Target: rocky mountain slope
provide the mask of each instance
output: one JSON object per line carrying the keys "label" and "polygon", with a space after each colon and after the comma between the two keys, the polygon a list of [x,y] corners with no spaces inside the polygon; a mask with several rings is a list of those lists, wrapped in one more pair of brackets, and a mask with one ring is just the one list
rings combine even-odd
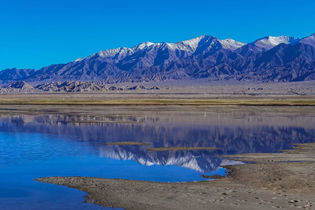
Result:
{"label": "rocky mountain slope", "polygon": [[0,88],[0,94],[21,93],[65,93],[98,92],[113,92],[117,91],[121,92],[128,91],[150,91],[159,90],[160,88],[156,86],[145,86],[137,84],[122,86],[117,86],[106,84],[102,82],[90,82],[72,81],[43,83],[41,84],[32,86],[32,85],[24,81],[16,81],[11,83]]}
{"label": "rocky mountain slope", "polygon": [[228,80],[265,81],[271,82],[284,81],[282,82],[313,80],[315,79],[315,34],[301,39],[283,36],[277,37],[268,36],[247,44],[230,39],[222,40],[212,36],[201,36],[191,40],[174,43],[156,43],[146,42],[138,45],[132,48],[121,47],[116,49],[101,51],[88,57],[79,59],[70,63],[64,64],[51,65],[38,70],[28,69],[9,69],[0,71],[0,79],[1,83],[8,83],[21,80],[31,83],[46,83],[70,81],[101,81],[105,83],[136,82],[192,79],[206,78],[210,80]]}

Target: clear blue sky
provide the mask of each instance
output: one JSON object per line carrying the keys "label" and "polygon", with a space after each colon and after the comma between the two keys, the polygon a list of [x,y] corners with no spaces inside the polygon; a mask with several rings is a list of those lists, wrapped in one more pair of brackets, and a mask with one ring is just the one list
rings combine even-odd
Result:
{"label": "clear blue sky", "polygon": [[159,42],[163,41],[172,42],[188,39],[204,34],[213,35],[223,39],[230,38],[245,42],[250,42],[267,35],[288,35],[298,37],[307,36],[315,32],[315,0],[309,0],[195,0],[67,0],[2,0],[0,6],[0,69],[16,67],[21,68],[38,68],[49,64],[64,63],[80,57],[84,57],[101,50],[124,46],[129,47],[145,41]]}

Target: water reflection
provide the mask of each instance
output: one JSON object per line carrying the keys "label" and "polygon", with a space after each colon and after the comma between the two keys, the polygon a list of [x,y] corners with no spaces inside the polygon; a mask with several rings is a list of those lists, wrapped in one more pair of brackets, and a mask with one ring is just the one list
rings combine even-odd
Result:
{"label": "water reflection", "polygon": [[[201,175],[225,174],[222,166],[241,163],[219,157],[223,154],[231,154],[263,152],[278,152],[284,149],[291,148],[294,143],[315,142],[315,110],[310,107],[295,108],[289,107],[247,107],[243,108],[235,107],[124,107],[71,107],[66,106],[50,107],[26,107],[13,108],[0,107],[0,209],[74,209],[78,210],[89,209],[104,209],[91,204],[83,204],[83,193],[63,187],[35,182],[34,178],[49,176],[80,176],[133,179],[140,180],[170,182],[204,180]],[[159,152],[147,151],[152,147],[215,147],[217,150],[207,150],[167,151]],[[145,142],[148,146],[129,146],[107,145],[106,143],[119,141]]]}
{"label": "water reflection", "polygon": [[[203,173],[217,170],[220,166],[234,163],[233,161],[220,158],[219,155],[230,154],[272,152],[279,152],[280,150],[292,148],[292,144],[311,142],[315,141],[315,121],[313,115],[296,113],[286,110],[282,112],[267,112],[263,114],[259,111],[251,110],[230,113],[226,110],[204,111],[184,112],[179,110],[170,112],[166,111],[121,112],[117,113],[113,112],[107,113],[105,108],[105,115],[77,115],[54,114],[28,115],[4,116],[0,119],[0,131],[15,133],[38,133],[56,136],[70,141],[85,142],[97,152],[100,157],[121,160],[131,160],[146,166],[161,165],[159,166],[174,165],[191,169]],[[154,152],[148,151],[148,147],[216,147],[216,150],[186,151],[174,151]],[[146,143],[150,146],[120,146],[106,145],[105,143],[118,141],[134,141]],[[61,155],[64,151],[50,151],[55,156]],[[33,157],[35,159],[44,157]],[[9,155],[14,159],[14,155]]]}

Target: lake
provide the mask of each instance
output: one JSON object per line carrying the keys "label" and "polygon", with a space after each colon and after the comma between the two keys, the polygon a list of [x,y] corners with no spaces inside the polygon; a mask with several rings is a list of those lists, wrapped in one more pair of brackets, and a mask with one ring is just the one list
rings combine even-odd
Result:
{"label": "lake", "polygon": [[[164,182],[181,182],[206,180],[202,175],[226,175],[225,165],[238,164],[246,164],[241,162],[227,159],[219,156],[230,154],[279,152],[284,149],[291,149],[294,144],[301,143],[315,142],[315,109],[311,107],[246,107],[228,106],[214,107],[146,106],[139,107],[109,106],[61,106],[57,108],[52,106],[18,106],[8,108],[0,105],[0,209],[35,209],[108,209],[84,202],[85,193],[74,189],[37,182],[35,178],[50,176],[80,176],[114,178]],[[144,145],[117,145],[107,144],[118,142],[140,142]],[[176,148],[172,151],[152,151],[152,148],[170,148]],[[201,150],[191,149],[196,147]]]}

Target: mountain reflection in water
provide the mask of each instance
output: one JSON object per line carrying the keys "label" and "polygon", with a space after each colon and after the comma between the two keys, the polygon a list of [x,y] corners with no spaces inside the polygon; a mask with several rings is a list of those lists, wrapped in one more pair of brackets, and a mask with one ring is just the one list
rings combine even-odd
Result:
{"label": "mountain reflection in water", "polygon": [[[179,111],[168,112],[158,111],[133,112],[114,114],[116,113],[106,113],[100,116],[82,115],[51,114],[2,116],[0,120],[0,132],[23,133],[37,133],[62,137],[71,141],[86,142],[97,151],[100,157],[122,160],[131,160],[146,166],[161,165],[161,166],[174,165],[191,169],[203,173],[214,171],[223,165],[234,164],[238,162],[220,158],[219,156],[225,154],[255,153],[268,152],[278,152],[284,149],[292,148],[292,144],[315,142],[315,118],[309,115],[293,114],[289,111],[271,113],[267,112],[245,111],[228,113],[224,110],[197,111],[188,113]],[[165,151],[161,152],[147,151],[152,147],[215,147],[217,150],[209,150]],[[106,145],[106,143],[119,141],[145,142],[149,146]]]}

